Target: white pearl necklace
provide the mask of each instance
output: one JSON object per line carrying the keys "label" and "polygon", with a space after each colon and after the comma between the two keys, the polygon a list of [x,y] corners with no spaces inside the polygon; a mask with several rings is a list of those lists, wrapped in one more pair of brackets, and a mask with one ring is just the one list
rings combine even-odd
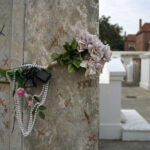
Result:
{"label": "white pearl necklace", "polygon": [[[45,83],[47,84],[44,84],[40,94],[39,95],[35,94],[32,97],[32,103],[34,99],[34,97],[38,97],[38,98],[42,96],[42,100],[40,102],[36,102],[32,108],[30,110],[29,122],[28,123],[27,130],[25,130],[22,120],[23,120],[22,116],[21,101],[19,96],[15,93],[14,99],[16,107],[16,115],[18,122],[20,128],[23,135],[24,136],[28,136],[31,132],[35,123],[37,114],[38,108],[45,103],[47,95],[48,90],[48,86],[49,82]],[[26,66],[30,68],[35,67],[42,69],[44,69],[44,67],[36,64],[26,64],[21,66],[22,67],[26,67]],[[15,86],[15,77],[14,75],[13,84],[13,89]],[[33,110],[35,110],[35,114],[34,115],[32,114]],[[18,87],[18,85],[16,85],[16,90]]]}

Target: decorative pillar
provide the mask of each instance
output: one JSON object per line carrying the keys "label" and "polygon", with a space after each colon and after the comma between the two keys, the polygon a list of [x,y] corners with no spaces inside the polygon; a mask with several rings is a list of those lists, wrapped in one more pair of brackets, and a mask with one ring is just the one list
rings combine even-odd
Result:
{"label": "decorative pillar", "polygon": [[141,87],[145,89],[150,90],[150,52],[149,52],[145,53],[145,54],[141,56],[141,72],[140,87]]}
{"label": "decorative pillar", "polygon": [[109,73],[109,82],[105,82],[108,80],[101,80],[100,83],[100,107],[99,105],[100,113],[100,139],[120,139],[121,137],[121,132],[122,128],[121,123],[121,100],[121,91],[122,93],[121,86],[122,88],[121,83],[125,74],[125,70],[122,63],[121,62],[120,58],[115,58],[117,59],[113,59],[108,63],[108,67],[106,66],[108,70],[109,71],[104,71],[107,73],[105,76]]}
{"label": "decorative pillar", "polygon": [[126,80],[128,83],[132,83],[133,81],[133,57],[131,56],[124,56],[124,63],[126,70]]}

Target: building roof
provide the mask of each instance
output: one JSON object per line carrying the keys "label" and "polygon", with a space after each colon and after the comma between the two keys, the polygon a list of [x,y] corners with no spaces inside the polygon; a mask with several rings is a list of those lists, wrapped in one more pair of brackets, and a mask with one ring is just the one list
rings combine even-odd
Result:
{"label": "building roof", "polygon": [[136,41],[136,35],[134,34],[128,34],[126,38],[127,41]]}
{"label": "building roof", "polygon": [[141,33],[142,32],[146,32],[150,31],[150,23],[145,23],[138,32],[137,34]]}

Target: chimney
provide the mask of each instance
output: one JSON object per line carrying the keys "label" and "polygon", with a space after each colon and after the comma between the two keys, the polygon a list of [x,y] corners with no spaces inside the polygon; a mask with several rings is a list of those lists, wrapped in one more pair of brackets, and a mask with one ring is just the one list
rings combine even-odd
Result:
{"label": "chimney", "polygon": [[127,34],[125,30],[124,35],[125,39]]}
{"label": "chimney", "polygon": [[139,19],[139,31],[141,29],[142,25],[142,19]]}

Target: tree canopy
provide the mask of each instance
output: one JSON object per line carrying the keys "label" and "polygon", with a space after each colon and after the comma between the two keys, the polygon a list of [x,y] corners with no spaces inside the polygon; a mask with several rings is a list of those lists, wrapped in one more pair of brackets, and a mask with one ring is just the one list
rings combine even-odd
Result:
{"label": "tree canopy", "polygon": [[111,48],[111,50],[120,50],[118,51],[124,50],[124,36],[121,35],[121,33],[123,30],[123,28],[117,24],[111,24],[110,22],[110,18],[112,17],[108,16],[109,17],[102,16],[99,20],[99,37],[103,43],[104,42],[105,44],[109,44]]}

